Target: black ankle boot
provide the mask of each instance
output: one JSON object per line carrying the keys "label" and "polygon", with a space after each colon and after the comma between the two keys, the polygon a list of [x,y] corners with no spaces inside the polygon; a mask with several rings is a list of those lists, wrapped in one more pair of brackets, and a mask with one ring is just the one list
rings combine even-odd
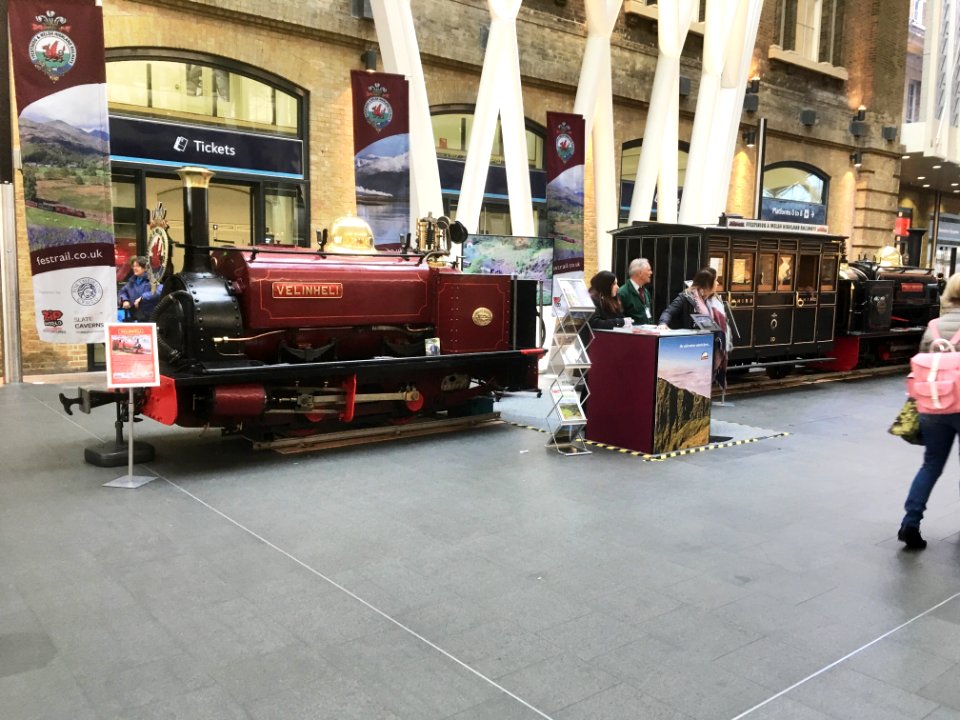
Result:
{"label": "black ankle boot", "polygon": [[902,526],[898,533],[898,540],[904,542],[907,550],[921,550],[927,547],[927,543],[922,537],[918,527]]}

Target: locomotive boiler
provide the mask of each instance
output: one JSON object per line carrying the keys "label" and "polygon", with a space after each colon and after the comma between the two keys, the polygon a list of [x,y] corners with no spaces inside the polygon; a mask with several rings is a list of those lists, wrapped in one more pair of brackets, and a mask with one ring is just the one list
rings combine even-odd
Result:
{"label": "locomotive boiler", "polygon": [[[492,409],[492,397],[506,390],[537,390],[537,363],[543,352],[536,344],[538,283],[506,276],[463,274],[448,257],[451,242],[461,242],[467,236],[462,224],[430,216],[419,223],[415,248],[408,242],[400,252],[377,252],[368,227],[356,217],[319,236],[317,249],[273,246],[216,248],[208,246],[207,188],[212,172],[197,167],[180,170],[184,183],[184,238],[182,271],[165,276],[163,295],[151,319],[157,324],[161,386],[140,391],[137,412],[169,425],[218,427],[257,439],[322,433],[351,428],[404,422],[416,417],[449,417]],[[79,400],[63,400],[67,410]]]}

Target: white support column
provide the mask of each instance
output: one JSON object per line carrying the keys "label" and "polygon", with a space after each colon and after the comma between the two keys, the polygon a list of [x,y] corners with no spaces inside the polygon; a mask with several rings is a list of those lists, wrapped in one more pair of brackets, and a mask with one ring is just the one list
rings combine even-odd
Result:
{"label": "white support column", "polygon": [[721,89],[717,109],[718,116],[732,118],[725,128],[726,136],[721,135],[719,130],[711,135],[711,153],[716,153],[716,159],[711,161],[710,167],[717,167],[715,192],[704,197],[704,211],[712,222],[716,222],[721,213],[725,212],[734,155],[748,74],[752,60],[763,0],[741,0],[736,19],[721,79]]}
{"label": "white support column", "polygon": [[385,71],[405,75],[409,84],[409,132],[410,138],[411,204],[410,232],[414,232],[416,220],[430,213],[437,217],[443,214],[442,194],[428,98],[412,14],[409,0],[372,0],[372,7]]}
{"label": "white support column", "polygon": [[680,223],[695,224],[705,224],[716,222],[717,218],[708,216],[703,196],[715,191],[719,157],[711,154],[711,139],[717,131],[723,137],[728,136],[728,123],[733,122],[739,125],[739,116],[735,118],[717,113],[721,87],[721,78],[728,47],[736,39],[734,28],[738,14],[738,7],[744,5],[746,0],[707,0],[705,21],[706,29],[704,40],[702,70],[679,219]]}
{"label": "white support column", "polygon": [[622,0],[585,0],[588,35],[573,111],[585,118],[585,135],[592,139],[592,158],[594,185],[595,225],[598,269],[612,268],[612,240],[608,233],[617,227],[618,221],[616,163],[616,150],[614,143],[610,38],[622,5]]}
{"label": "white support column", "polygon": [[[677,137],[679,90],[680,55],[698,4],[697,0],[664,0],[658,4],[658,35],[659,55],[644,133],[644,140],[634,189],[629,218],[631,222],[649,220],[654,190],[662,173],[661,168],[665,152],[676,157],[677,151]],[[659,220],[664,218],[659,208],[668,203],[675,208],[676,172],[671,183],[675,191],[671,198],[660,197],[658,205]],[[668,147],[666,143],[672,140],[673,144]],[[675,157],[671,166],[676,167]]]}
{"label": "white support column", "polygon": [[501,119],[512,228],[515,235],[535,235],[526,145],[522,94],[516,33],[516,16],[522,0],[488,0],[491,22],[460,194],[457,217],[471,233],[477,230],[498,114]]}

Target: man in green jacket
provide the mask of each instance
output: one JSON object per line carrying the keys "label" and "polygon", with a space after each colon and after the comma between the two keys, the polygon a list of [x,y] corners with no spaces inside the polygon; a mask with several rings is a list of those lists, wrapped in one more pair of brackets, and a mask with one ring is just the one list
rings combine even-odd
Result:
{"label": "man in green jacket", "polygon": [[652,276],[652,268],[648,260],[644,258],[639,258],[631,261],[628,268],[628,281],[619,289],[618,294],[621,303],[624,316],[633,318],[635,324],[654,324],[652,297],[650,291],[647,286]]}

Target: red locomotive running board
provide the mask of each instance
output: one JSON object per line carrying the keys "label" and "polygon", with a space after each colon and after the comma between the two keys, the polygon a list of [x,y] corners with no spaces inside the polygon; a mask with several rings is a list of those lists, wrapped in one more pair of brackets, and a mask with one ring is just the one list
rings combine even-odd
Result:
{"label": "red locomotive running board", "polygon": [[277,282],[272,282],[272,298],[277,299],[337,299],[343,297],[343,287],[341,283]]}

